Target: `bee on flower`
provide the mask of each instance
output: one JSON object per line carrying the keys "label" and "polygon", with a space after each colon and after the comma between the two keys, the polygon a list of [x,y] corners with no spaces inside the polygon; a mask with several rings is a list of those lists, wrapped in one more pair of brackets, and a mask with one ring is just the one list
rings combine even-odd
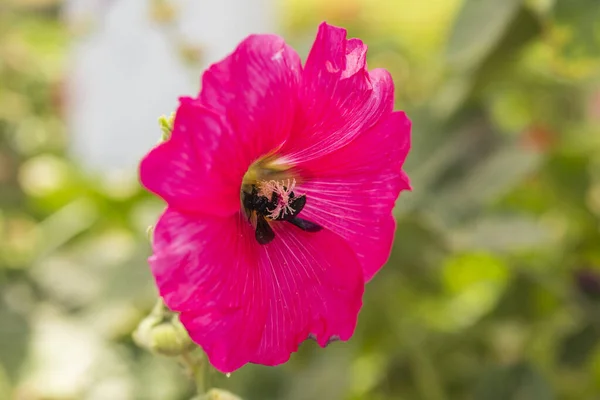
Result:
{"label": "bee on flower", "polygon": [[196,97],[183,97],[173,119],[170,137],[149,152],[140,163],[140,182],[168,204],[153,231],[153,255],[148,259],[161,297],[169,308],[177,313],[193,341],[202,347],[212,364],[222,372],[231,372],[250,362],[268,365],[283,364],[305,339],[312,338],[324,347],[333,339],[348,340],[355,330],[365,284],[380,270],[389,257],[396,227],[391,211],[400,192],[411,188],[402,167],[410,147],[410,122],[403,112],[393,111],[394,87],[390,74],[384,69],[366,69],[367,46],[358,39],[346,39],[346,30],[322,23],[304,66],[296,52],[276,35],[252,35],[242,41],[232,54],[209,68],[202,76],[202,89]]}

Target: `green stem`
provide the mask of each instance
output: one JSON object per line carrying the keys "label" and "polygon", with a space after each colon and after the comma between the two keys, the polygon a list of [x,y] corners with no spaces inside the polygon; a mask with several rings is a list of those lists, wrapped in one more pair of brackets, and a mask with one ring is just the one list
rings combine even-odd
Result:
{"label": "green stem", "polygon": [[162,298],[159,297],[152,310],[150,314],[151,315],[162,318],[164,314],[166,308],[163,302]]}
{"label": "green stem", "polygon": [[190,352],[185,352],[181,357],[184,364],[187,368],[194,382],[198,396],[204,395],[206,390],[205,383],[205,367],[206,363],[202,360],[202,361],[195,360],[191,355]]}
{"label": "green stem", "polygon": [[418,390],[423,399],[430,400],[446,400],[446,398],[443,387],[439,379],[435,366],[423,344],[419,343],[413,343],[409,350],[409,355],[412,365]]}

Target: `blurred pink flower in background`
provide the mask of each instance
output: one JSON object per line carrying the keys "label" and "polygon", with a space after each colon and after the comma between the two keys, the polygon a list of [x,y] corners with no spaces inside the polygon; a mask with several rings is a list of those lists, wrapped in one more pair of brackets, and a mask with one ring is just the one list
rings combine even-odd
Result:
{"label": "blurred pink flower in background", "polygon": [[270,365],[285,363],[303,340],[312,337],[323,347],[332,339],[348,340],[354,332],[365,285],[389,258],[395,229],[392,211],[399,192],[411,188],[402,166],[410,147],[410,123],[403,112],[393,112],[394,88],[390,74],[384,69],[366,70],[367,46],[357,39],[346,39],[346,30],[323,23],[303,68],[298,54],[276,35],[253,35],[244,40],[230,56],[210,67],[203,75],[202,88],[197,98],[182,98],[175,117],[171,138],[157,146],[143,160],[140,167],[142,185],[165,200],[168,206],[155,227],[150,263],[161,296],[168,307],[178,313],[191,338],[203,348],[212,364],[222,372],[231,372],[249,362]]}

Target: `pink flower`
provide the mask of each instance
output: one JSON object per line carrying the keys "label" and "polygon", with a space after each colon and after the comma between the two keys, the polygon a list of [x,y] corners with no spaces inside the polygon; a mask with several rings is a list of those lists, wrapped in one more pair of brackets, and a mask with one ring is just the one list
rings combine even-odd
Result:
{"label": "pink flower", "polygon": [[167,208],[155,227],[150,265],[161,295],[169,308],[177,312],[193,340],[203,348],[212,364],[223,373],[235,370],[249,362],[270,365],[284,363],[309,336],[325,347],[332,339],[348,340],[354,332],[365,285],[389,258],[395,230],[392,209],[400,191],[411,188],[402,167],[410,146],[410,122],[403,112],[393,112],[394,88],[390,74],[384,69],[366,70],[366,46],[358,39],[346,39],[346,30],[323,23],[304,67],[295,51],[276,35],[253,35],[244,40],[230,56],[212,66],[203,74],[201,91],[197,98],[181,98],[170,139],[154,148],[141,162],[140,171],[142,184],[167,202]]}

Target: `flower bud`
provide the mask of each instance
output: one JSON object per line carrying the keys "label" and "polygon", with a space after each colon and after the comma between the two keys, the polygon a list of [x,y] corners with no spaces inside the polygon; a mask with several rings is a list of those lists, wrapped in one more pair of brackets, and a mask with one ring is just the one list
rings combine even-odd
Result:
{"label": "flower bud", "polygon": [[227,391],[221,389],[217,389],[213,388],[214,389],[209,390],[206,394],[193,400],[242,400],[241,398]]}
{"label": "flower bud", "polygon": [[151,225],[147,227],[146,233],[147,237],[150,242],[154,241],[153,240],[154,226]]}
{"label": "flower bud", "polygon": [[133,338],[137,345],[155,353],[170,356],[179,356],[191,350],[195,346],[179,319],[177,314],[172,313],[164,308],[161,303],[160,307],[157,305],[150,315],[143,320],[133,334]]}
{"label": "flower bud", "polygon": [[159,125],[162,131],[162,134],[161,141],[165,141],[169,139],[171,135],[173,128],[175,113],[173,113],[175,112],[171,113],[169,117],[165,116],[161,116],[159,119]]}
{"label": "flower bud", "polygon": [[151,334],[150,350],[163,355],[170,356],[178,356],[190,350],[193,344],[185,330],[179,328],[175,325],[171,323],[164,323],[153,327]]}

